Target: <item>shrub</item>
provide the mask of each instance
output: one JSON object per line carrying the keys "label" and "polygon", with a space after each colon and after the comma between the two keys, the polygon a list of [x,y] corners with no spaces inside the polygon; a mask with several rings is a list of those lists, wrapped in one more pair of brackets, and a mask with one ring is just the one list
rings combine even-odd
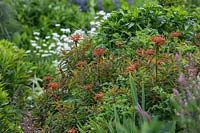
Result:
{"label": "shrub", "polygon": [[30,74],[31,70],[30,63],[26,62],[25,59],[25,55],[24,51],[13,46],[13,44],[5,40],[1,40],[0,43],[0,73],[2,77],[0,81],[4,84],[6,90],[7,90],[10,101],[12,104],[16,104],[17,106],[21,108],[24,106],[25,106],[26,98],[30,90],[28,86],[30,82],[29,83]]}
{"label": "shrub", "polygon": [[6,3],[2,1],[0,1],[0,21],[1,19],[0,24],[0,39],[10,39],[11,41],[12,34],[20,29],[20,25],[19,24],[16,20],[15,15],[16,15]]}
{"label": "shrub", "polygon": [[182,130],[184,132],[198,132],[200,129],[198,125],[200,121],[200,101],[199,97],[200,93],[200,72],[198,72],[198,68],[196,67],[195,62],[191,55],[191,54],[188,53],[187,56],[187,65],[186,63],[184,70],[182,66],[182,60],[184,59],[181,59],[180,55],[177,54],[176,57],[177,65],[179,72],[179,76],[177,80],[178,84],[178,86],[177,87],[173,89],[174,96],[173,98],[173,102],[172,102],[175,108],[176,118],[180,127],[179,131],[180,130]]}
{"label": "shrub", "polygon": [[0,84],[0,113],[1,111],[0,116],[0,132],[4,132],[11,133],[11,132],[22,133],[21,129],[19,127],[19,121],[20,123],[19,117],[19,113],[18,115],[14,107],[14,106],[11,105],[9,101],[8,93],[4,90],[3,91],[3,86],[1,82]]}
{"label": "shrub", "polygon": [[187,39],[192,37],[191,33],[193,32],[197,32],[194,30],[199,29],[194,25],[199,25],[198,16],[197,14],[191,14],[180,7],[176,7],[165,8],[159,5],[151,4],[147,4],[142,7],[143,8],[138,8],[131,10],[123,10],[121,9],[117,11],[112,12],[110,17],[105,21],[101,24],[98,34],[98,44],[103,45],[109,49],[114,48],[114,41],[112,40],[119,40],[123,42],[127,45],[132,46],[130,41],[132,37],[136,36],[137,31],[141,31],[146,28],[157,30],[158,34],[163,35],[167,35],[168,37],[168,33],[175,31],[179,31],[183,32],[182,38]]}

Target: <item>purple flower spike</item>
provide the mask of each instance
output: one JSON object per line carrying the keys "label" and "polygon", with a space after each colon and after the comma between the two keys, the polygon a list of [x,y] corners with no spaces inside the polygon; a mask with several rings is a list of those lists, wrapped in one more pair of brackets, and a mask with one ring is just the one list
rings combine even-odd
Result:
{"label": "purple flower spike", "polygon": [[116,9],[119,8],[119,0],[114,0],[114,6]]}
{"label": "purple flower spike", "polygon": [[133,3],[133,0],[128,0],[128,4],[130,7]]}
{"label": "purple flower spike", "polygon": [[177,96],[175,97],[180,97],[179,92],[175,87],[173,90],[173,93]]}
{"label": "purple flower spike", "polygon": [[149,114],[148,116],[148,113],[142,110],[143,109],[139,106],[141,105],[137,105],[135,108],[136,112],[138,112],[141,117],[142,115],[143,119],[145,119],[149,122],[151,122],[151,118]]}
{"label": "purple flower spike", "polygon": [[178,80],[178,82],[180,85],[184,85],[185,81],[185,78],[183,73],[180,73]]}
{"label": "purple flower spike", "polygon": [[101,10],[103,9],[102,3],[103,4],[102,0],[99,0],[98,3],[98,9]]}

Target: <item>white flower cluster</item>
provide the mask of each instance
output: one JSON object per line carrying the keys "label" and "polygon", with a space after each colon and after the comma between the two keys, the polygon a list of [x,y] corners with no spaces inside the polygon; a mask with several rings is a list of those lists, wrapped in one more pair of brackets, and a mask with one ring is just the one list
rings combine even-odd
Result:
{"label": "white flower cluster", "polygon": [[95,20],[90,22],[91,27],[90,31],[86,32],[91,36],[96,35],[96,32],[98,28],[101,24],[103,22],[106,20],[107,20],[110,15],[110,13],[107,13],[102,10],[98,12],[97,15],[94,19]]}

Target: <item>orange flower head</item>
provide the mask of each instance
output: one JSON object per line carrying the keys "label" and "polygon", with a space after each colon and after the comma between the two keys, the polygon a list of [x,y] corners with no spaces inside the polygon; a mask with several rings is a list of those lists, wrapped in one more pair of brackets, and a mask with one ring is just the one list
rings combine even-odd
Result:
{"label": "orange flower head", "polygon": [[48,84],[48,88],[53,89],[55,89],[59,88],[59,84],[54,82],[51,82]]}
{"label": "orange flower head", "polygon": [[179,32],[171,32],[170,34],[170,38],[173,38],[171,39],[178,37],[180,37],[182,34]]}
{"label": "orange flower head", "polygon": [[52,76],[49,75],[44,77],[43,78],[44,81],[48,81],[52,79]]}
{"label": "orange flower head", "polygon": [[68,133],[76,133],[76,129],[71,129],[66,132]]}
{"label": "orange flower head", "polygon": [[157,59],[157,65],[161,65],[162,62],[164,62],[163,59]]}
{"label": "orange flower head", "polygon": [[104,96],[105,95],[101,92],[102,93],[97,93],[94,98],[96,100],[102,100]]}
{"label": "orange flower head", "polygon": [[121,47],[122,43],[118,41],[116,41],[115,44],[117,47]]}
{"label": "orange flower head", "polygon": [[83,50],[86,50],[90,48],[91,47],[88,43],[88,45],[85,45],[83,48]]}
{"label": "orange flower head", "polygon": [[93,52],[93,56],[99,56],[104,54],[105,53],[105,49],[103,48],[95,48]]}
{"label": "orange flower head", "polygon": [[84,90],[89,91],[90,91],[93,86],[93,84],[87,84],[89,85],[84,85],[83,88]]}
{"label": "orange flower head", "polygon": [[152,55],[156,52],[152,49],[147,49],[146,52],[146,54],[151,55]]}
{"label": "orange flower head", "polygon": [[135,64],[132,64],[126,68],[125,72],[126,74],[135,70],[136,66]]}
{"label": "orange flower head", "polygon": [[197,34],[197,38],[200,39],[200,32],[198,33]]}
{"label": "orange flower head", "polygon": [[144,49],[142,48],[138,49],[137,48],[136,53],[137,55],[142,56],[144,55]]}
{"label": "orange flower head", "polygon": [[85,67],[86,66],[86,62],[84,61],[77,61],[79,62],[75,65],[78,67]]}
{"label": "orange flower head", "polygon": [[156,44],[158,48],[159,47],[162,45],[165,44],[166,41],[164,37],[160,36],[154,36],[150,38],[150,41]]}
{"label": "orange flower head", "polygon": [[81,36],[82,35],[76,34],[72,35],[71,35],[70,39],[74,41],[74,42],[78,42],[80,40]]}

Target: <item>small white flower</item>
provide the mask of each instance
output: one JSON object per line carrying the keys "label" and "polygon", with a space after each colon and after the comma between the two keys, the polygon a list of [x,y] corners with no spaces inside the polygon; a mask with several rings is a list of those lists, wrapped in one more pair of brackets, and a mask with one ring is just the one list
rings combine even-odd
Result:
{"label": "small white flower", "polygon": [[30,40],[31,43],[35,43],[37,41],[33,40]]}
{"label": "small white flower", "polygon": [[71,50],[71,49],[68,44],[69,43],[63,43],[64,49],[67,50]]}
{"label": "small white flower", "polygon": [[41,34],[38,32],[33,32],[33,35],[39,36]]}
{"label": "small white flower", "polygon": [[71,32],[69,28],[67,29],[65,29],[66,34],[67,33],[70,33]]}
{"label": "small white flower", "polygon": [[31,50],[27,50],[26,52],[27,54],[31,53]]}
{"label": "small white flower", "polygon": [[39,50],[40,53],[43,53],[45,51],[43,50]]}
{"label": "small white flower", "polygon": [[49,53],[49,51],[45,50],[44,53]]}
{"label": "small white flower", "polygon": [[100,25],[100,22],[96,22],[96,24],[99,28]]}
{"label": "small white flower", "polygon": [[41,49],[41,46],[37,46],[34,48],[38,49]]}
{"label": "small white flower", "polygon": [[97,14],[103,16],[106,14],[103,10],[102,10],[97,13]]}
{"label": "small white flower", "polygon": [[48,45],[44,43],[43,46],[46,47]]}
{"label": "small white flower", "polygon": [[56,52],[52,50],[48,51],[53,54],[56,54]]}
{"label": "small white flower", "polygon": [[60,24],[55,24],[56,27],[60,27]]}
{"label": "small white flower", "polygon": [[58,42],[57,45],[59,46],[63,46],[63,43],[62,42]]}
{"label": "small white flower", "polygon": [[34,47],[38,46],[37,43],[32,43],[31,45]]}
{"label": "small white flower", "polygon": [[41,57],[47,57],[53,55],[51,54],[42,54]]}
{"label": "small white flower", "polygon": [[66,35],[62,35],[61,38],[61,40],[63,40],[68,37]]}
{"label": "small white flower", "polygon": [[95,23],[96,22],[92,21],[91,20],[90,25],[95,25]]}
{"label": "small white flower", "polygon": [[57,33],[52,33],[53,37],[58,38],[61,36]]}
{"label": "small white flower", "polygon": [[35,39],[38,40],[39,40],[39,37],[35,36]]}
{"label": "small white flower", "polygon": [[46,36],[45,39],[50,39],[51,37],[50,36]]}

